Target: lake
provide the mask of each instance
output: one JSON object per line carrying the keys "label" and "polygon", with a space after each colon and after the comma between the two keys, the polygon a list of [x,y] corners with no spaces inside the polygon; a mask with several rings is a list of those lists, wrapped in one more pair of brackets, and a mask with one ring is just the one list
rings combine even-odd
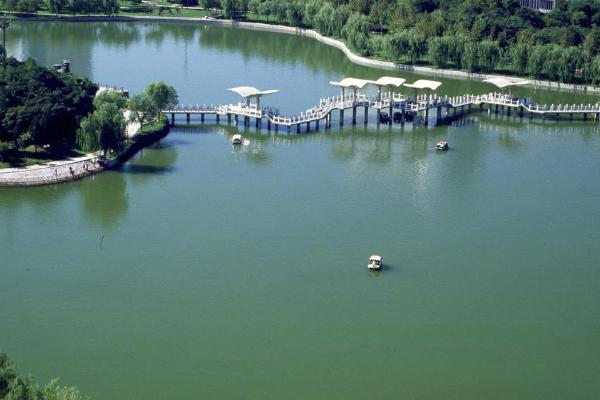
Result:
{"label": "lake", "polygon": [[[600,391],[600,318],[600,251],[597,244],[600,233],[600,141],[597,124],[520,119],[485,112],[431,127],[358,125],[305,134],[247,130],[251,145],[233,149],[228,139],[236,130],[234,126],[180,122],[169,135],[122,167],[78,182],[35,188],[0,188],[0,317],[0,348],[41,382],[57,377],[95,399],[391,399],[591,399]],[[328,82],[348,76],[370,79],[389,74],[413,80],[427,77],[351,65],[339,51],[305,38],[282,34],[173,23],[55,23],[13,22],[7,33],[8,54],[33,58],[48,66],[69,57],[73,71],[101,84],[122,86],[137,94],[150,82],[162,80],[176,87],[184,104],[238,102],[229,87],[247,85],[282,91],[263,101],[291,114],[315,105],[320,97],[339,94]],[[544,103],[595,103],[598,97],[517,87],[513,93]],[[481,82],[442,79],[441,94],[484,93],[494,90]],[[382,254],[385,267],[379,274],[366,271],[370,254]],[[435,152],[435,142],[442,139],[450,142],[450,152]]]}

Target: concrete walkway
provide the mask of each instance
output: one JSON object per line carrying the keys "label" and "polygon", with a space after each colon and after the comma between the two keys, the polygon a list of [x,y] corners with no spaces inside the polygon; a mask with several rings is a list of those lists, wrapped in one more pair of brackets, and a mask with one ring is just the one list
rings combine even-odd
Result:
{"label": "concrete walkway", "polygon": [[12,168],[0,169],[0,186],[29,186],[50,184],[76,180],[104,170],[104,166],[99,160],[97,154],[88,154],[86,156],[51,162],[43,165],[37,165],[20,168]]}

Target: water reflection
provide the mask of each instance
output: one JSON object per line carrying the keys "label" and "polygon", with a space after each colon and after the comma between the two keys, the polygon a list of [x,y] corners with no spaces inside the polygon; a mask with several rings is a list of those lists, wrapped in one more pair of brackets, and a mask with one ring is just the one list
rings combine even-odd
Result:
{"label": "water reflection", "polygon": [[103,228],[114,227],[127,213],[129,206],[129,195],[127,189],[127,182],[124,175],[114,171],[108,171],[94,177],[83,180],[80,186],[81,200],[81,211],[82,217],[95,225]]}

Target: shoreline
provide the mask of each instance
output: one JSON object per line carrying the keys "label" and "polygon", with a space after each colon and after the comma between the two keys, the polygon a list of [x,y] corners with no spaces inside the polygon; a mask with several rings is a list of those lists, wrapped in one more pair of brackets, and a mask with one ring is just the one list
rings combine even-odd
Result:
{"label": "shoreline", "polygon": [[81,179],[107,170],[118,168],[142,149],[153,144],[166,136],[170,128],[170,124],[166,120],[164,126],[158,130],[133,136],[131,144],[113,159],[107,160],[103,163],[99,162],[99,154],[89,154],[83,157],[52,161],[44,164],[13,168],[0,168],[0,187],[35,186],[49,185],[68,182]]}
{"label": "shoreline", "polygon": [[65,16],[38,15],[29,17],[15,17],[20,21],[56,21],[79,22],[129,22],[133,21],[150,22],[161,22],[194,23],[271,32],[291,34],[308,37],[342,51],[348,60],[358,65],[391,71],[406,71],[429,76],[434,76],[481,81],[485,79],[500,77],[510,79],[516,78],[528,81],[529,85],[536,89],[541,89],[587,93],[600,93],[600,86],[571,84],[542,80],[537,80],[526,77],[493,74],[473,73],[457,70],[395,63],[390,61],[383,61],[360,56],[354,53],[340,40],[324,36],[314,30],[266,23],[240,21],[189,17],[125,16]]}
{"label": "shoreline", "polygon": [[83,157],[72,158],[48,162],[48,163],[19,168],[6,168],[0,169],[0,186],[34,186],[47,185],[77,180],[100,172],[106,169],[98,159],[99,155],[90,154]]}

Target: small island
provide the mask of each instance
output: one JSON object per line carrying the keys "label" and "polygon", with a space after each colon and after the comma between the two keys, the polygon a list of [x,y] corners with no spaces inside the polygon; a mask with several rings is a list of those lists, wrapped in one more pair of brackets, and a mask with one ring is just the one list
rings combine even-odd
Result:
{"label": "small island", "polygon": [[130,99],[121,91],[108,88],[100,88],[89,80],[78,77],[61,69],[51,69],[38,65],[34,60],[20,61],[10,57],[0,75],[0,185],[11,186],[48,184],[73,180],[114,167],[125,161],[139,149],[163,137],[168,131],[168,121],[159,113],[162,108],[177,101],[177,94],[174,88],[162,82],[148,85],[145,92],[134,96]]}

